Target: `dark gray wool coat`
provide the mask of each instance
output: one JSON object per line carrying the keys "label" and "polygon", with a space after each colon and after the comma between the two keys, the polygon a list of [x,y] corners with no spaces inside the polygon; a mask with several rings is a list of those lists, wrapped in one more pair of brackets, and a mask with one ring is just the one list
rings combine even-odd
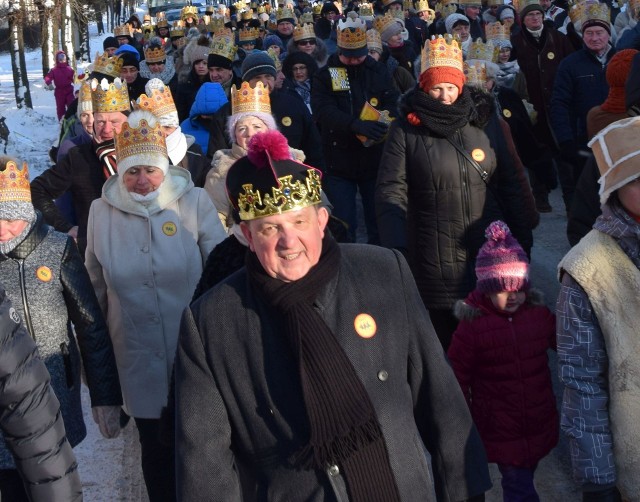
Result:
{"label": "dark gray wool coat", "polygon": [[[37,345],[39,354],[51,375],[51,384],[59,401],[68,439],[72,446],[77,445],[86,435],[80,399],[80,355],[78,344],[82,350],[85,372],[93,406],[104,405],[120,405],[122,401],[111,341],[96,297],[88,275],[73,239],[46,226],[39,212],[37,221],[23,242],[6,256],[0,253],[0,275],[8,296],[24,320],[25,326]],[[4,442],[0,439],[0,468],[13,468],[13,462]],[[74,326],[78,342],[71,329],[70,321]]]}
{"label": "dark gray wool coat", "polygon": [[62,501],[73,502],[82,500],[82,488],[73,451],[65,436],[65,431],[57,400],[49,384],[50,378],[46,368],[38,356],[36,346],[21,323],[21,319],[5,294],[4,288],[0,283],[0,426],[16,459],[30,499],[36,501]]}
{"label": "dark gray wool coat", "polygon": [[[349,501],[339,464],[323,470],[297,470],[287,460],[308,438],[308,424],[299,382],[297,364],[282,332],[281,318],[252,291],[244,268],[207,292],[185,311],[176,362],[176,455],[178,499],[184,502],[257,500],[264,501]],[[319,292],[315,306],[338,340],[368,392],[382,429],[396,481],[402,501],[441,502],[462,501],[491,487],[485,453],[463,397],[425,310],[406,262],[398,252],[372,246],[343,244],[339,274]],[[356,334],[355,317],[363,313],[370,314],[377,326],[374,337],[364,338]]]}

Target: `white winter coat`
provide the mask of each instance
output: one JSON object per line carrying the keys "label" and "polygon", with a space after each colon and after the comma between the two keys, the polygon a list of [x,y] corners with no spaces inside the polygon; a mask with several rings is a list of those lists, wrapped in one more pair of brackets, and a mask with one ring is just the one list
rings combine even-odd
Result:
{"label": "white winter coat", "polygon": [[189,303],[202,272],[204,263],[211,250],[226,237],[211,200],[203,189],[195,188],[187,171],[171,166],[157,199],[147,206],[133,200],[116,175],[109,178],[103,188],[102,197],[93,202],[89,213],[86,258],[86,265],[106,319],[113,345],[120,378],[125,411],[136,418],[159,418],[162,407],[166,405],[182,311]]}

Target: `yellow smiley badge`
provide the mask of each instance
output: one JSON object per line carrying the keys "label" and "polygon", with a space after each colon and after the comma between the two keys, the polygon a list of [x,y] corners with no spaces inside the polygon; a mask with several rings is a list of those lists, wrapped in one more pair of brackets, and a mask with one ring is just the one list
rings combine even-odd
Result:
{"label": "yellow smiley badge", "polygon": [[163,233],[168,236],[172,236],[176,234],[177,230],[177,227],[175,223],[171,222],[167,222],[163,224],[162,229]]}
{"label": "yellow smiley badge", "polygon": [[375,98],[371,98],[370,103],[374,107],[378,105],[379,103],[378,99],[374,97]]}
{"label": "yellow smiley badge", "polygon": [[549,52],[547,55],[547,57],[549,60],[553,60],[555,58],[555,54],[553,52]]}
{"label": "yellow smiley badge", "polygon": [[36,271],[36,276],[39,280],[43,282],[47,282],[51,281],[53,275],[51,269],[45,266],[40,266]]}
{"label": "yellow smiley badge", "polygon": [[291,118],[288,116],[284,116],[281,121],[284,126],[287,126],[285,127],[291,126],[292,122]]}
{"label": "yellow smiley badge", "polygon": [[482,162],[485,158],[485,154],[483,150],[478,148],[474,149],[471,153],[472,158],[476,161],[478,162]]}
{"label": "yellow smiley badge", "polygon": [[503,112],[503,116],[506,118],[510,118],[512,116],[512,112],[508,109],[504,109]]}
{"label": "yellow smiley badge", "polygon": [[354,321],[354,326],[357,334],[361,337],[367,339],[372,337],[375,335],[377,328],[376,323],[372,316],[366,313],[362,313],[357,315]]}

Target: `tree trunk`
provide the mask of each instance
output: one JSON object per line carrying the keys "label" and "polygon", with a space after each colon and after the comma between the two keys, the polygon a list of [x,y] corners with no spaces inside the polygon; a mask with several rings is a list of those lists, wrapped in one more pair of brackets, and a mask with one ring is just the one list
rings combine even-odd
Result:
{"label": "tree trunk", "polygon": [[75,11],[75,23],[78,28],[78,41],[76,59],[79,61],[90,61],[90,46],[89,33],[88,18],[85,6],[78,5]]}
{"label": "tree trunk", "polygon": [[38,4],[39,17],[42,33],[41,46],[42,60],[43,76],[47,74],[51,68],[53,68],[55,64],[54,54],[55,48],[53,40],[54,38],[54,27],[52,6],[52,2],[46,2],[43,4]]}
{"label": "tree trunk", "polygon": [[30,93],[26,66],[23,36],[23,30],[24,10],[22,1],[13,4],[8,16],[10,35],[10,52],[14,83],[15,95],[17,108],[33,108]]}
{"label": "tree trunk", "polygon": [[75,67],[75,55],[74,40],[73,23],[71,3],[72,0],[63,0],[61,12],[61,25],[62,37],[61,35],[62,48],[67,55],[70,66]]}

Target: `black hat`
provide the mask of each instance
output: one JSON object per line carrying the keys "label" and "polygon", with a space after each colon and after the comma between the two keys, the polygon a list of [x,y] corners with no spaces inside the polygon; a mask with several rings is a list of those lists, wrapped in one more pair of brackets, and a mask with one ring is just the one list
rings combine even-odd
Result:
{"label": "black hat", "polygon": [[103,50],[105,50],[109,48],[116,48],[116,50],[119,46],[119,44],[116,38],[112,36],[111,36],[104,38],[103,45]]}

